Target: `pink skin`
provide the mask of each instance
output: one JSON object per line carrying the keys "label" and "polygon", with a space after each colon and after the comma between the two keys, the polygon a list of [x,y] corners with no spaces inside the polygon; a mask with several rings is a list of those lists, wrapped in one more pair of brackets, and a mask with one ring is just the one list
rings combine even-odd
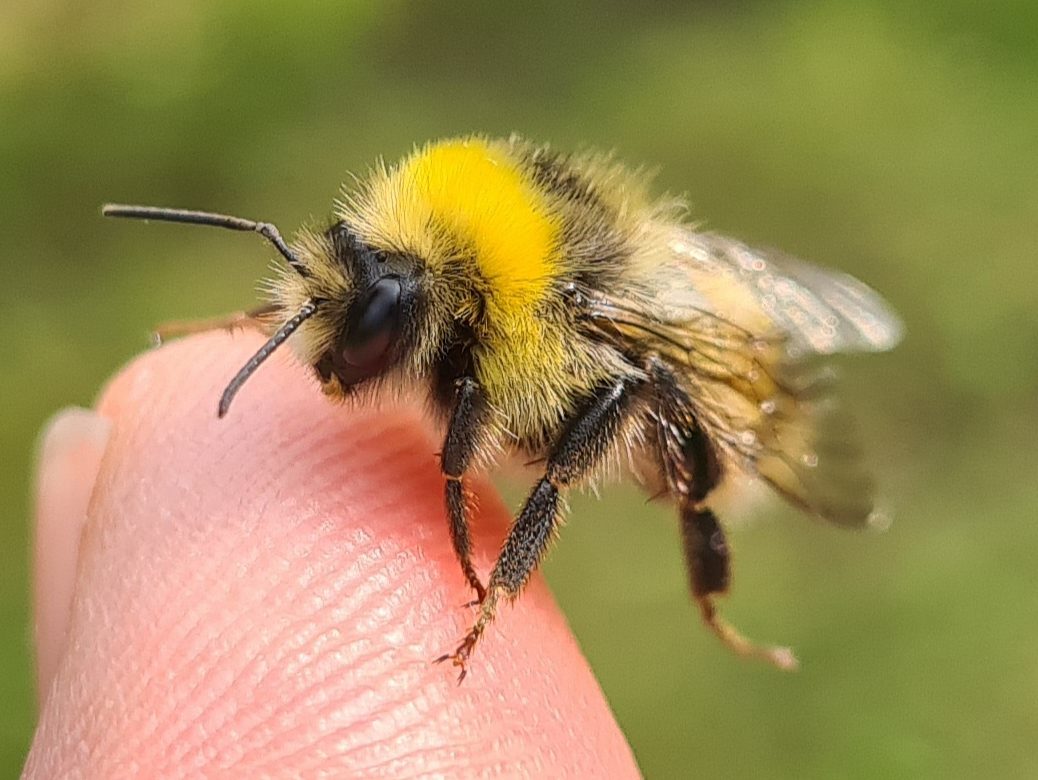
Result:
{"label": "pink skin", "polygon": [[[454,667],[431,662],[457,645],[474,614],[461,606],[472,598],[449,544],[437,461],[438,439],[415,409],[350,411],[330,405],[286,353],[274,356],[245,388],[225,420],[216,420],[216,402],[227,379],[260,343],[258,335],[214,333],[175,343],[137,359],[110,383],[95,412],[61,413],[45,433],[38,483],[36,550],[36,639],[41,715],[25,771],[25,777],[418,776],[634,777],[638,774],[632,755],[585,660],[544,584],[536,577],[514,609],[504,609],[473,658],[468,679],[459,688]],[[478,482],[477,567],[486,575],[510,516],[487,484]]]}

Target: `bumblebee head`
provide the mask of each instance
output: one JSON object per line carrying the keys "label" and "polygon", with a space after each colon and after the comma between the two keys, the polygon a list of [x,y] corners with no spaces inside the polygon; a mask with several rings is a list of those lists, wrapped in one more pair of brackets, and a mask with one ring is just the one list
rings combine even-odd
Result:
{"label": "bumblebee head", "polygon": [[272,297],[285,318],[268,340],[233,377],[221,397],[217,414],[223,418],[240,388],[273,352],[295,334],[295,352],[315,371],[325,393],[342,398],[395,372],[414,378],[426,374],[442,328],[427,315],[424,263],[414,254],[377,248],[363,241],[341,220],[322,233],[304,230],[292,245],[286,243],[274,225],[220,214],[165,208],[108,204],[101,211],[106,216],[208,225],[261,234],[278,250],[288,265],[269,286]]}
{"label": "bumblebee head", "polygon": [[[282,328],[299,329],[294,348],[301,359],[313,368],[326,394],[336,397],[347,397],[361,388],[398,373],[411,378],[421,375],[432,334],[439,330],[428,316],[428,289],[424,263],[416,254],[376,247],[362,240],[347,223],[341,220],[322,233],[303,232],[292,247],[303,270],[287,271],[271,287],[275,298],[287,318]],[[296,317],[306,317],[294,326]]]}
{"label": "bumblebee head", "polygon": [[535,152],[524,148],[518,139],[495,143],[476,136],[429,144],[390,169],[379,164],[338,202],[333,223],[327,230],[302,230],[290,246],[273,225],[213,213],[133,206],[105,206],[105,215],[208,225],[258,233],[274,245],[288,264],[268,288],[282,320],[265,345],[241,368],[221,397],[219,412],[222,417],[239,389],[269,356],[291,338],[297,356],[314,370],[326,394],[342,398],[390,380],[423,383],[452,346],[505,333],[519,335],[507,343],[519,345],[524,360],[537,361],[539,324],[528,315],[545,299],[558,262],[558,248],[563,239],[559,214]]}

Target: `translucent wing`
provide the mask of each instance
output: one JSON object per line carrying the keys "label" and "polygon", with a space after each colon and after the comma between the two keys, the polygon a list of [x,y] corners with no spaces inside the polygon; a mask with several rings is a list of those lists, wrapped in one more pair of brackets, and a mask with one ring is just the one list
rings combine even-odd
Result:
{"label": "translucent wing", "polygon": [[596,315],[610,329],[655,351],[681,374],[698,422],[728,459],[747,472],[762,477],[790,501],[815,514],[842,525],[865,525],[873,511],[873,483],[862,467],[851,418],[839,405],[832,390],[834,375],[819,356],[841,351],[890,349],[899,339],[902,326],[877,294],[850,276],[813,267],[787,257],[758,251],[721,236],[683,231],[676,233],[655,279],[665,282],[643,300],[604,298],[595,303]]}
{"label": "translucent wing", "polygon": [[704,309],[750,327],[766,327],[768,322],[788,337],[790,346],[818,354],[858,351],[884,351],[897,345],[902,333],[901,323],[880,296],[858,280],[846,274],[816,267],[775,251],[753,249],[738,241],[720,235],[682,230],[676,230],[669,244],[671,254],[668,261],[678,266],[678,276],[692,283],[670,290],[662,302],[668,307]]}

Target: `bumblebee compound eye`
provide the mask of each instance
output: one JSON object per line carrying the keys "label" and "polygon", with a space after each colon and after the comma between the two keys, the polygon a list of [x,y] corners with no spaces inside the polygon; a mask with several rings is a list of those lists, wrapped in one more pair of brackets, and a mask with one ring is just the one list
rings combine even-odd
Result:
{"label": "bumblebee compound eye", "polygon": [[402,289],[401,279],[394,277],[383,277],[370,286],[354,304],[341,347],[341,357],[352,382],[377,374],[387,363],[396,337],[400,330]]}

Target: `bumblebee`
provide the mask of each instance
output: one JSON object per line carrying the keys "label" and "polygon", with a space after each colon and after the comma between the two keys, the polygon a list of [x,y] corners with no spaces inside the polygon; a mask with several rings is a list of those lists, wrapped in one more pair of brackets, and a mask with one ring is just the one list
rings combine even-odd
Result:
{"label": "bumblebee", "polygon": [[[450,540],[479,610],[472,628],[447,659],[460,668],[460,676],[503,601],[516,600],[557,534],[565,491],[622,469],[654,496],[667,496],[677,508],[691,591],[705,622],[731,649],[790,669],[796,662],[790,650],[753,644],[722,619],[714,601],[730,588],[730,553],[714,498],[730,479],[760,479],[804,511],[843,526],[866,526],[873,514],[873,484],[860,464],[848,416],[833,400],[831,373],[820,359],[835,352],[887,350],[900,339],[900,322],[878,295],[856,279],[690,226],[680,199],[651,197],[648,177],[599,154],[567,155],[517,137],[501,140],[472,136],[430,143],[393,166],[378,164],[337,202],[329,226],[303,230],[288,244],[272,224],[202,212],[109,204],[104,215],[211,225],[262,234],[288,264],[269,285],[270,305],[234,322],[255,322],[270,338],[230,382],[218,405],[222,418],[242,385],[290,336],[299,360],[312,369],[325,394],[336,400],[360,399],[406,388],[421,390],[444,430],[441,463]],[[486,583],[472,563],[470,476],[510,453],[540,464],[540,477],[513,522]]]}

